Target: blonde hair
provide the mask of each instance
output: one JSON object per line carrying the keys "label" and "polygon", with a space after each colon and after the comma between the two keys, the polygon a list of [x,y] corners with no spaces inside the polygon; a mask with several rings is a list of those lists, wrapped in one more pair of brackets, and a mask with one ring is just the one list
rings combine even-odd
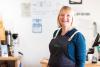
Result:
{"label": "blonde hair", "polygon": [[74,15],[71,7],[67,6],[63,6],[60,10],[58,15],[57,20],[58,27],[61,27],[61,25],[59,21],[59,17],[62,10],[70,10],[72,14],[72,17]]}

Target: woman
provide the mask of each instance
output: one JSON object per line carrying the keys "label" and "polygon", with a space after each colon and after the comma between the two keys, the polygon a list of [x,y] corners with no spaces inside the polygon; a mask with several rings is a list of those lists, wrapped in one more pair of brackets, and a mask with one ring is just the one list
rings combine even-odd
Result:
{"label": "woman", "polygon": [[72,28],[73,20],[73,12],[71,8],[72,7],[67,6],[63,6],[60,11],[58,17],[58,25],[60,28],[60,30],[57,30],[55,31],[53,36],[55,37],[51,40],[51,41],[49,45],[50,55],[49,61],[48,63],[48,67],[84,67],[85,63],[86,55],[86,47],[85,40],[83,36],[79,31],[78,33],[76,28]]}

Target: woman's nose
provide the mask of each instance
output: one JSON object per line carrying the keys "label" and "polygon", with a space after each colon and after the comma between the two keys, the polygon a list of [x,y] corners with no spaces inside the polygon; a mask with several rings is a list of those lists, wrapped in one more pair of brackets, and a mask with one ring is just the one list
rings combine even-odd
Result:
{"label": "woman's nose", "polygon": [[63,18],[64,20],[68,19],[68,18],[65,14]]}

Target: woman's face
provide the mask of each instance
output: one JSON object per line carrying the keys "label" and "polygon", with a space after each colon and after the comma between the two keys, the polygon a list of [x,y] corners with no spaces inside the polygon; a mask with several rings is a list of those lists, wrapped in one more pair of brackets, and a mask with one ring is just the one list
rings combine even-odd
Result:
{"label": "woman's face", "polygon": [[67,10],[63,9],[64,10],[61,10],[58,18],[59,22],[59,23],[61,26],[62,27],[70,27],[72,25],[73,19],[72,15],[71,10]]}

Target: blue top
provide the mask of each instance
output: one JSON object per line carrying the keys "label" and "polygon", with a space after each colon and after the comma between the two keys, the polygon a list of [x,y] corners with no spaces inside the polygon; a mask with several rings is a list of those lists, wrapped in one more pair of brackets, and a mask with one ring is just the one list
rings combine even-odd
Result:
{"label": "blue top", "polygon": [[[69,59],[75,63],[75,67],[85,67],[84,64],[85,66],[86,54],[86,48],[85,39],[83,35],[81,35],[83,34],[79,32],[76,34],[74,36],[70,42],[71,43],[64,42],[68,40],[66,39],[65,41],[64,37],[65,39],[67,35],[67,37],[71,37],[72,35],[77,29],[73,28],[75,29],[73,29],[69,31],[64,35],[63,38],[64,40],[61,41],[66,43],[66,45],[65,49],[67,49],[67,51],[65,51],[65,55],[67,56],[64,56],[62,53],[63,57],[69,57],[67,58]],[[57,62],[58,64],[58,61],[56,61],[54,59],[53,56],[54,58],[54,54],[56,58],[59,54],[59,52],[57,55],[54,53],[57,53],[49,44],[50,54],[50,56],[49,63],[48,63],[49,65],[52,58],[54,60],[52,61],[54,63],[53,61],[55,61],[55,63]],[[66,62],[66,59],[64,62],[60,60],[61,62],[60,63],[62,64]],[[61,36],[61,29],[58,35],[59,36]],[[62,37],[61,37],[57,37],[57,38],[55,39],[58,40],[57,39],[58,38],[58,39],[59,42],[59,38],[61,39]],[[55,31],[53,36],[55,36],[55,33],[58,31]],[[57,51],[61,52],[61,49],[60,51],[56,49]],[[60,67],[64,67],[64,66],[58,66]],[[57,42],[57,41],[55,41],[52,42]],[[57,47],[55,44],[54,47],[56,46]],[[66,65],[65,67],[68,67]],[[54,43],[49,43],[52,44]],[[53,67],[52,65],[51,67]]]}
{"label": "blue top", "polygon": [[[76,67],[85,67],[84,64],[85,66],[86,54],[86,45],[84,35],[83,37],[82,33],[78,32],[73,38],[70,45],[66,46],[69,48],[67,48],[68,50],[69,58],[73,60],[76,64]],[[77,29],[74,29],[65,34],[68,35],[70,37],[72,32],[76,30]],[[76,47],[73,47],[74,46]]]}

